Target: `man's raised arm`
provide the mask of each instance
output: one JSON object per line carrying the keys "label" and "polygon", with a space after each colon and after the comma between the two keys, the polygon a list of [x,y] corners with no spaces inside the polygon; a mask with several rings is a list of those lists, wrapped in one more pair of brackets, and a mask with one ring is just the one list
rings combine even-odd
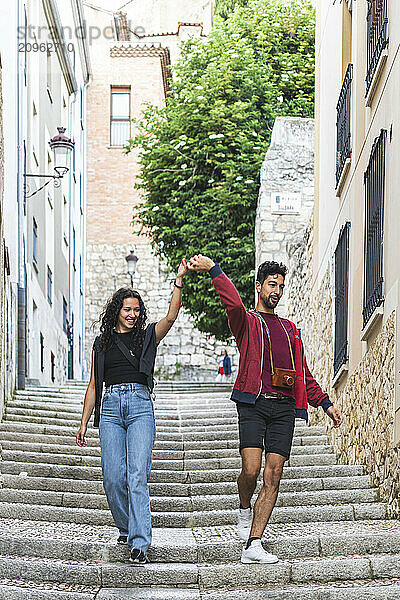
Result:
{"label": "man's raised arm", "polygon": [[237,341],[242,335],[247,321],[247,313],[239,294],[235,286],[225,274],[222,270],[219,264],[214,263],[211,258],[199,254],[191,258],[188,263],[189,270],[200,272],[208,272],[212,279],[213,284],[220,297],[221,302],[227,312],[229,327]]}

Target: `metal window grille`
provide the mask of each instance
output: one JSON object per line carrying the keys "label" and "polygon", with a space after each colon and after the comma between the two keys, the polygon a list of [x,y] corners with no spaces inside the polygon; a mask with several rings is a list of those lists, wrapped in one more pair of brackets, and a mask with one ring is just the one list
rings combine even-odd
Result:
{"label": "metal window grille", "polygon": [[382,130],[380,136],[375,139],[367,169],[364,175],[365,201],[364,261],[364,284],[363,307],[363,327],[365,327],[376,308],[382,304],[383,300],[383,247],[384,213],[385,164],[385,153],[386,131]]}
{"label": "metal window grille", "polygon": [[51,380],[54,384],[55,380],[55,356],[52,351],[51,354]]}
{"label": "metal window grille", "polygon": [[110,127],[110,145],[113,147],[123,147],[128,141],[130,137],[131,126],[130,115],[130,87],[121,87],[111,86]]}
{"label": "metal window grille", "polygon": [[65,298],[63,298],[63,330],[66,334],[68,330],[68,307],[67,302]]}
{"label": "metal window grille", "polygon": [[348,357],[348,295],[349,289],[348,285],[349,277],[349,240],[350,224],[348,221],[343,227],[340,233],[338,243],[335,252],[335,334],[334,357],[334,375],[337,374],[342,365],[346,364]]}
{"label": "metal window grille", "polygon": [[388,27],[387,4],[387,0],[368,0],[367,25],[367,63],[366,86],[366,95],[367,95],[372,83],[379,60],[383,51],[386,47],[388,43]]}
{"label": "metal window grille", "polygon": [[53,279],[52,272],[48,266],[47,268],[47,298],[50,305],[52,305],[52,291]]}
{"label": "metal window grille", "polygon": [[38,229],[37,224],[35,219],[33,219],[33,253],[32,251],[33,257],[33,261],[36,265],[37,263],[37,253]]}
{"label": "metal window grille", "polygon": [[40,333],[40,356],[41,372],[44,372],[44,338],[42,333]]}
{"label": "metal window grille", "polygon": [[336,162],[336,186],[337,188],[347,159],[351,158],[351,99],[351,92],[353,72],[353,65],[349,64],[345,75],[337,106],[337,139]]}

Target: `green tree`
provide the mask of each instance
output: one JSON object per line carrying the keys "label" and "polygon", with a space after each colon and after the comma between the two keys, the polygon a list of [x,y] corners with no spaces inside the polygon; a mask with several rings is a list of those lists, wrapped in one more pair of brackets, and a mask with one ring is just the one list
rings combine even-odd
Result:
{"label": "green tree", "polygon": [[216,0],[215,7],[215,14],[225,19],[229,18],[237,6],[246,6],[249,2],[249,0]]}
{"label": "green tree", "polygon": [[[305,0],[295,0],[285,3],[274,0],[250,0],[246,6],[237,8],[228,20],[218,19],[207,42],[191,39],[183,45],[181,58],[175,68],[174,80],[164,108],[147,107],[136,138],[130,141],[127,151],[139,146],[140,182],[136,185],[144,192],[144,201],[134,218],[150,237],[155,250],[173,271],[181,259],[200,252],[220,262],[237,287],[246,305],[252,305],[254,292],[254,226],[259,184],[259,170],[268,147],[275,118],[280,115],[309,117],[313,115],[314,73],[314,13],[311,3]],[[222,340],[229,336],[226,318],[209,278],[195,274],[186,277],[183,304],[195,318],[198,328],[202,331],[212,333]]]}

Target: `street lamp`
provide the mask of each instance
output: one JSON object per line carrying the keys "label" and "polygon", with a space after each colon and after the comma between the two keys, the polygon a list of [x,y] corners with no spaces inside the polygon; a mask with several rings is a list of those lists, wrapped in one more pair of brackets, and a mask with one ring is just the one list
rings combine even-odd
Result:
{"label": "street lamp", "polygon": [[[50,148],[54,151],[54,156],[55,168],[54,166],[55,175],[49,174],[36,174],[24,173],[24,191],[25,199],[33,196],[40,191],[53,180],[56,187],[61,185],[61,180],[65,174],[69,171],[69,167],[68,167],[70,155],[74,147],[74,142],[65,135],[65,127],[57,127],[58,133],[49,142]],[[50,180],[31,194],[27,195],[28,188],[26,182],[26,177],[41,178],[46,178]]]}
{"label": "street lamp", "polygon": [[130,275],[131,283],[131,287],[133,287],[133,277],[136,271],[136,266],[139,259],[138,258],[134,253],[134,249],[132,249],[130,253],[125,259],[127,261],[128,269],[128,274]]}

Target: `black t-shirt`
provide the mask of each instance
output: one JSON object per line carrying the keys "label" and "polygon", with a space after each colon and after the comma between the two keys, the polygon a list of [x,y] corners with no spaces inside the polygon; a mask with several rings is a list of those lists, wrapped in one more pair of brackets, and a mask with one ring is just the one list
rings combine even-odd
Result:
{"label": "black t-shirt", "polygon": [[104,380],[106,387],[122,383],[136,383],[147,384],[147,376],[143,373],[139,373],[139,361],[141,352],[141,348],[134,350],[132,343],[132,335],[130,332],[126,333],[118,333],[113,333],[123,342],[128,349],[133,357],[135,366],[128,360],[118,347],[114,341],[109,349],[105,352],[104,373]]}

